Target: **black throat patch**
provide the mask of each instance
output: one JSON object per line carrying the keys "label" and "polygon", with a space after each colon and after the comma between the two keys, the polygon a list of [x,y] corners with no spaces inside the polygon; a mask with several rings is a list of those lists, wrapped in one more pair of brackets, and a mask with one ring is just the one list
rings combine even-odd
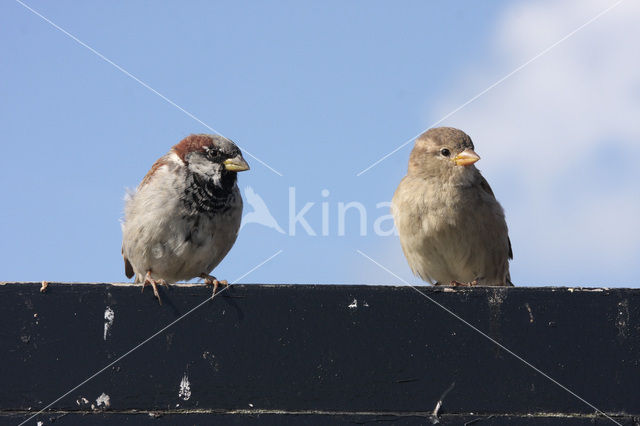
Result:
{"label": "black throat patch", "polygon": [[237,179],[237,173],[222,170],[220,180],[220,184],[216,185],[213,179],[191,172],[186,175],[186,189],[185,194],[182,200],[186,208],[193,213],[222,213],[230,209],[233,196],[233,189]]}

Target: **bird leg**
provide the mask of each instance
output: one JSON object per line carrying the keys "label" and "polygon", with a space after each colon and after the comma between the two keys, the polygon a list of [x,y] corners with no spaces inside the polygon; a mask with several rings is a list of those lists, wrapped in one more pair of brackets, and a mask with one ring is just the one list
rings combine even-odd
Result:
{"label": "bird leg", "polygon": [[217,289],[220,284],[227,286],[229,285],[227,281],[228,280],[221,280],[219,281],[216,277],[209,275],[205,273],[203,273],[199,276],[204,279],[204,280],[205,285],[213,285],[213,292],[212,297],[215,296]]}
{"label": "bird leg", "polygon": [[469,287],[476,286],[478,285],[478,281],[476,280],[466,283],[459,282],[454,280],[453,279],[450,283],[450,286],[458,287],[462,286],[463,287]]}
{"label": "bird leg", "polygon": [[143,283],[142,293],[147,285],[151,285],[155,296],[158,300],[159,304],[162,305],[162,303],[157,287],[158,284],[162,285],[169,288],[168,283],[162,279],[158,280],[154,280],[151,276],[151,270],[148,270],[145,276],[145,279]]}

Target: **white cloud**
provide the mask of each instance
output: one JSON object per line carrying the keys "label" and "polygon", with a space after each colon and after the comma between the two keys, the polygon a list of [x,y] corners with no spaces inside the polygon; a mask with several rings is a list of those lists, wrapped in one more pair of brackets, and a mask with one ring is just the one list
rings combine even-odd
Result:
{"label": "white cloud", "polygon": [[[512,275],[531,284],[558,282],[609,285],[631,280],[638,282],[640,249],[640,167],[640,156],[640,57],[637,46],[640,35],[640,2],[626,1],[579,32],[443,123],[464,129],[471,135],[482,158],[480,165],[506,209],[516,256]],[[461,73],[458,93],[450,93],[433,111],[433,118],[441,117],[609,6],[614,2],[576,0],[568,1],[523,2],[509,7],[498,21],[493,41],[487,56],[492,63],[471,64]]]}

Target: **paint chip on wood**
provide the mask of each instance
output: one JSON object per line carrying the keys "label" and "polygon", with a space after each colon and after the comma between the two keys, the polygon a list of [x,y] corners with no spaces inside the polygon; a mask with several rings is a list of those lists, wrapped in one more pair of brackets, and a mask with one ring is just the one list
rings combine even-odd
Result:
{"label": "paint chip on wood", "polygon": [[108,394],[102,393],[96,400],[96,405],[97,407],[108,408],[110,405],[110,398]]}
{"label": "paint chip on wood", "polygon": [[189,380],[185,372],[182,378],[181,382],[180,383],[179,392],[178,396],[185,401],[189,400],[191,396],[191,392]]}
{"label": "paint chip on wood", "polygon": [[106,341],[108,336],[110,335],[110,330],[114,322],[115,314],[114,312],[108,305],[104,313],[104,317],[105,321],[104,326],[104,340]]}

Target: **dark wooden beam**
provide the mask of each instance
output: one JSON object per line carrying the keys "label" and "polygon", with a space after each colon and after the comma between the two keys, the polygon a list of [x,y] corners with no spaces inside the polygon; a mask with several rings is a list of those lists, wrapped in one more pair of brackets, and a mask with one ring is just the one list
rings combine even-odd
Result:
{"label": "dark wooden beam", "polygon": [[[225,424],[316,424],[387,421],[397,424],[424,424],[430,421],[439,398],[449,389],[438,412],[440,424],[461,424],[478,420],[492,424],[562,424],[615,424],[409,287],[337,285],[236,285],[207,302],[212,290],[201,285],[177,285],[161,291],[164,304],[160,307],[149,289],[141,295],[139,285],[51,283],[43,294],[38,283],[5,283],[0,285],[1,354],[0,423],[13,424],[22,422],[204,301],[203,305],[60,400],[31,422],[74,424],[89,416],[93,424],[154,424],[207,423],[213,416]],[[426,287],[419,289],[621,423],[631,425],[640,414],[640,291],[633,289],[505,288],[450,289]]]}

